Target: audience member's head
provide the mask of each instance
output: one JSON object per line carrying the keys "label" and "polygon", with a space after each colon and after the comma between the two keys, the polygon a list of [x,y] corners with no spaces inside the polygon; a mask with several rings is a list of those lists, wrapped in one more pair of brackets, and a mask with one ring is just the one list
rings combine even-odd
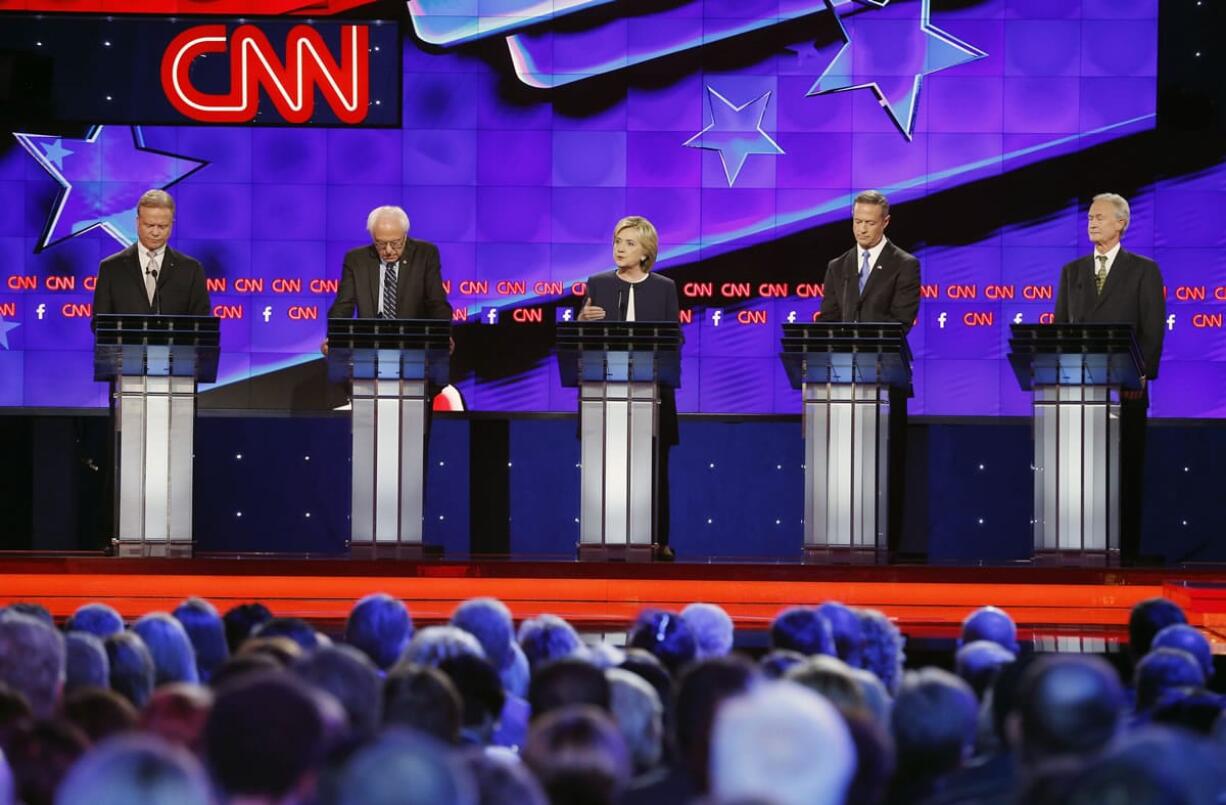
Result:
{"label": "audience member's head", "polygon": [[104,645],[98,637],[88,632],[69,632],[64,637],[66,655],[64,691],[65,695],[83,687],[109,687],[109,663]]}
{"label": "audience member's head", "polygon": [[462,703],[462,718],[461,743],[486,746],[491,742],[506,700],[498,674],[486,659],[470,655],[461,655],[443,660],[438,667],[453,681]]}
{"label": "audience member's head", "polygon": [[205,728],[205,755],[215,781],[229,798],[246,796],[279,799],[292,795],[309,796],[309,773],[322,758],[325,745],[325,724],[314,694],[306,685],[288,674],[276,673],[238,679],[219,690]]}
{"label": "audience member's head", "polygon": [[977,640],[962,645],[957,651],[955,662],[957,675],[969,684],[978,699],[982,699],[1003,666],[1015,661],[1016,656],[998,643],[985,640]]}
{"label": "audience member's head", "polygon": [[413,625],[408,609],[403,602],[385,593],[375,593],[364,597],[355,604],[348,617],[344,641],[366,654],[380,670],[390,669],[399,660],[412,635]]}
{"label": "audience member's head", "polygon": [[80,607],[68,619],[65,624],[66,630],[70,632],[86,632],[94,635],[103,640],[113,634],[123,631],[125,622],[115,609],[106,604],[98,603],[90,603]]}
{"label": "audience member's head", "polygon": [[231,654],[237,652],[242,643],[249,638],[257,627],[272,619],[272,614],[266,606],[257,602],[237,605],[228,610],[223,617],[227,643]]}
{"label": "audience member's head", "polygon": [[549,805],[549,800],[538,781],[515,753],[505,749],[492,748],[484,750],[474,749],[463,753],[458,760],[468,770],[478,791],[478,802],[482,805]]}
{"label": "audience member's head", "polygon": [[398,728],[385,730],[373,741],[358,750],[346,761],[329,790],[321,792],[320,805],[437,805],[442,802],[457,805],[477,805],[476,788],[466,768],[448,754],[446,748],[428,736]]}
{"label": "audience member's head", "polygon": [[855,747],[857,761],[855,773],[847,794],[846,802],[858,805],[878,805],[886,800],[896,767],[896,756],[893,738],[889,731],[889,718],[881,720],[864,712],[852,712],[843,715]]}
{"label": "audience member's head", "polygon": [[895,695],[902,678],[902,670],[905,662],[904,639],[896,625],[880,611],[869,609],[863,609],[856,612],[860,619],[863,637],[862,662],[864,668],[874,673],[882,681],[890,695]]}
{"label": "audience member's head", "polygon": [[723,608],[715,604],[701,603],[693,603],[683,609],[681,615],[694,637],[696,645],[696,659],[703,659],[724,656],[731,652],[734,641],[734,625],[731,618]]}
{"label": "audience member's head", "polygon": [[964,619],[959,640],[959,647],[977,641],[988,641],[998,645],[1015,655],[1019,652],[1016,626],[1012,618],[1003,610],[993,606],[985,606],[973,612]]}
{"label": "audience member's head", "polygon": [[155,668],[153,659],[146,645],[137,633],[130,631],[110,635],[105,642],[110,669],[110,687],[128,699],[138,710],[144,707],[152,692],[155,682]]}
{"label": "audience member's head", "polygon": [[173,611],[173,616],[182,624],[193,646],[199,682],[207,684],[216,668],[228,658],[229,652],[224,624],[219,614],[212,604],[201,598],[193,597],[187,599]]}
{"label": "audience member's head", "polygon": [[1174,624],[1187,624],[1186,615],[1179,606],[1168,599],[1157,597],[1144,600],[1134,605],[1131,611],[1129,621],[1129,650],[1134,659],[1138,660],[1149,652],[1154,637],[1165,627]]}
{"label": "audience member's head", "polygon": [[818,606],[818,612],[829,622],[838,657],[852,668],[862,668],[863,632],[859,618],[853,610],[839,602],[831,601]]}
{"label": "audience member's head", "polygon": [[1181,689],[1169,692],[1161,697],[1149,712],[1149,723],[1180,728],[1207,737],[1213,736],[1215,726],[1226,706],[1226,697],[1206,691]]}
{"label": "audience member's head", "polygon": [[804,662],[807,657],[799,652],[787,649],[775,649],[763,655],[760,659],[758,665],[765,677],[769,679],[782,679],[791,668]]}
{"label": "audience member's head", "polygon": [[883,729],[888,728],[893,705],[893,699],[879,678],[871,672],[861,668],[851,669],[851,674],[859,686],[866,708],[871,715]]}
{"label": "audience member's head", "polygon": [[756,682],[757,674],[754,664],[736,654],[698,662],[684,670],[678,679],[675,709],[674,730],[675,744],[679,761],[700,793],[708,791],[708,777],[710,766],[711,732],[717,713],[725,702],[746,692]]}
{"label": "audience member's head", "polygon": [[351,729],[360,737],[372,736],[378,730],[382,720],[383,702],[383,680],[374,664],[366,654],[348,645],[335,645],[321,648],[299,659],[290,669],[299,678],[334,697],[344,708]]}
{"label": "audience member's head", "polygon": [[833,707],[819,695],[789,682],[771,682],[726,702],[717,715],[711,737],[710,772],[712,794],[722,801],[741,799],[768,801],[777,805],[841,805],[844,801],[856,767],[855,747],[845,722]]}
{"label": "audience member's head", "polygon": [[625,660],[625,648],[601,641],[585,645],[585,650],[583,658],[603,670],[616,667],[620,667]]}
{"label": "audience member's head", "polygon": [[1120,724],[1124,698],[1123,691],[1115,670],[1103,660],[1090,656],[1044,656],[1031,664],[1020,681],[1017,710],[1020,730],[1020,748],[1024,759],[1031,764],[1066,756],[1075,758],[1089,756],[1101,750],[1116,734]]}
{"label": "audience member's head", "polygon": [[286,637],[292,640],[305,652],[311,652],[320,646],[321,642],[319,634],[308,622],[300,618],[284,617],[275,617],[256,627],[251,634],[252,637],[262,638],[275,637]]}
{"label": "audience member's head", "polygon": [[676,673],[694,659],[697,650],[694,637],[685,621],[675,613],[658,610],[645,610],[639,614],[630,630],[627,641],[629,646],[646,650],[656,656],[671,673]]}
{"label": "audience member's head", "polygon": [[284,670],[284,666],[271,656],[265,653],[254,653],[252,654],[241,654],[231,657],[215,670],[210,681],[210,686],[215,689],[222,687],[241,677],[254,673],[274,672]]}
{"label": "audience member's head", "polygon": [[630,648],[625,651],[624,659],[619,667],[639,676],[649,683],[655,690],[665,708],[665,721],[667,729],[669,718],[669,710],[673,697],[673,677],[656,656],[643,649]]}
{"label": "audience member's head", "polygon": [[248,638],[240,647],[236,656],[241,657],[260,655],[270,658],[282,669],[288,668],[300,659],[306,652],[299,643],[289,637],[282,635],[274,636],[256,636]]}
{"label": "audience member's head", "polygon": [[1149,711],[1167,691],[1185,688],[1201,689],[1205,681],[1201,666],[1191,654],[1180,649],[1159,648],[1151,650],[1137,665],[1134,674],[1134,683],[1136,691],[1136,710],[1141,713]]}
{"label": "audience member's head", "polygon": [[195,683],[199,681],[193,647],[185,629],[180,622],[168,614],[161,612],[153,612],[143,616],[133,625],[132,630],[141,637],[149,651],[154,663],[155,673],[155,685],[177,682]]}
{"label": "audience member's head", "polygon": [[614,802],[622,786],[629,780],[631,769],[629,754],[620,733],[606,712],[590,706],[578,705],[554,710],[533,721],[522,755],[525,763],[532,769],[548,794],[551,805],[600,805]]}
{"label": "audience member's head", "polygon": [[196,754],[201,754],[204,749],[203,740],[204,732],[214,701],[214,693],[208,688],[188,683],[170,683],[155,690],[139,719],[144,732],[153,734],[174,745],[183,747]]}
{"label": "audience member's head", "polygon": [[942,776],[956,770],[970,755],[975,742],[978,707],[974,694],[968,685],[955,675],[937,668],[927,668],[905,675],[892,709],[891,724],[897,757],[896,788],[907,790],[921,790]]}
{"label": "audience member's head", "polygon": [[527,658],[530,668],[534,669],[541,664],[583,653],[583,644],[578,634],[570,624],[558,616],[546,614],[524,620],[520,626],[517,639]]}
{"label": "audience member's head", "polygon": [[54,618],[46,607],[41,604],[34,602],[16,602],[0,609],[0,614],[19,614],[29,616],[41,621],[54,629],[55,623]]}
{"label": "audience member's head", "polygon": [[1164,628],[1156,634],[1151,643],[1151,650],[1160,648],[1181,649],[1192,655],[1201,666],[1206,682],[1213,678],[1214,672],[1212,649],[1207,639],[1198,629],[1186,624],[1173,624]]}
{"label": "audience member's head", "polygon": [[468,600],[459,605],[451,617],[451,625],[468,632],[480,643],[487,659],[497,672],[502,672],[513,660],[512,647],[516,638],[510,610],[496,598],[481,597]]}
{"label": "audience member's head", "polygon": [[459,742],[463,714],[461,697],[452,681],[445,673],[434,667],[401,663],[388,673],[384,688],[384,726],[410,727],[448,744],[455,744]]}
{"label": "audience member's head", "polygon": [[848,666],[834,656],[815,655],[792,667],[785,673],[784,678],[823,696],[843,714],[858,712],[869,712],[861,686]]}
{"label": "audience member's head", "polygon": [[1067,788],[1063,801],[1066,805],[1165,805],[1177,803],[1217,803],[1226,785],[1226,776],[1221,759],[1208,743],[1180,730],[1151,726],[1141,728],[1124,735],[1100,757],[1092,760]]}
{"label": "audience member's head", "polygon": [[69,770],[89,748],[88,738],[76,727],[64,720],[43,720],[17,724],[5,738],[4,750],[12,771],[15,784],[16,799],[24,805],[50,805],[54,800],[55,793]]}
{"label": "audience member's head", "polygon": [[486,659],[484,652],[476,638],[467,632],[453,626],[431,626],[418,631],[408,643],[401,661],[423,665],[438,666],[443,660],[464,655],[468,655]]}
{"label": "audience member's head", "polygon": [[109,741],[90,752],[75,765],[64,780],[55,799],[56,805],[209,805],[213,802],[208,780],[199,762],[189,752],[148,735],[130,735]]}
{"label": "audience member's head", "polygon": [[791,607],[781,612],[773,621],[770,628],[770,641],[773,649],[783,649],[796,651],[807,656],[836,654],[834,639],[829,621],[813,607]]}
{"label": "audience member's head", "polygon": [[605,672],[585,660],[575,659],[562,659],[538,667],[529,683],[528,700],[531,710],[531,717],[534,721],[554,710],[575,705],[591,705],[607,713],[610,708],[610,687]]}
{"label": "audience member's head", "polygon": [[66,653],[63,636],[52,626],[33,616],[12,612],[0,616],[0,683],[23,695],[36,718],[46,718],[52,714],[61,694],[66,672]]}
{"label": "audience member's head", "polygon": [[92,744],[96,744],[109,737],[130,731],[137,727],[140,715],[130,701],[115,691],[104,688],[81,688],[65,696],[62,706],[62,716],[83,732]]}
{"label": "audience member's head", "polygon": [[625,741],[635,773],[640,774],[655,767],[661,759],[663,742],[663,705],[657,692],[646,680],[634,673],[617,667],[605,672],[610,685],[610,702],[613,718]]}
{"label": "audience member's head", "polygon": [[510,650],[511,659],[507,666],[500,671],[500,677],[503,683],[504,689],[507,693],[520,698],[526,697],[530,673],[527,657],[517,642],[512,642]]}

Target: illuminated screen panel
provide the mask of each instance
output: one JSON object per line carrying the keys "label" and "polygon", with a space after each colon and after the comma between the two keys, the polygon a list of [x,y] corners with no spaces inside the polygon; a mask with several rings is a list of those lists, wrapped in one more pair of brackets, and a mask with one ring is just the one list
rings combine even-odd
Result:
{"label": "illuminated screen panel", "polygon": [[[1049,311],[1060,265],[1089,250],[1077,198],[1112,186],[1098,174],[1069,191],[1067,175],[1085,160],[1116,150],[1139,162],[1156,119],[1158,0],[1061,2],[892,0],[886,3],[698,0],[661,7],[645,3],[413,2],[402,44],[400,128],[81,125],[16,133],[0,158],[0,404],[12,406],[102,406],[105,390],[92,380],[87,293],[99,260],[130,242],[135,194],[147,186],[169,186],[179,205],[172,245],[203,260],[223,330],[222,387],[270,379],[317,356],[343,253],[365,240],[364,217],[377,204],[400,203],[412,217],[412,234],[439,244],[449,296],[457,311],[456,383],[474,410],[574,410],[574,392],[562,389],[549,347],[554,320],[566,317],[586,276],[610,268],[611,226],[625,214],[647,215],[662,235],[658,270],[675,279],[682,293],[686,338],[681,411],[792,414],[800,405],[777,360],[779,323],[811,318],[819,305],[825,263],[850,247],[849,203],[857,189],[879,187],[896,205],[889,234],[921,258],[925,298],[910,339],[916,362],[915,414],[1025,414],[1029,408],[1003,356],[1010,321],[1038,321]],[[1154,415],[1226,416],[1220,208],[1224,168],[1209,164],[1195,173],[1138,184],[1126,246],[1158,259],[1167,279],[1172,320]]]}

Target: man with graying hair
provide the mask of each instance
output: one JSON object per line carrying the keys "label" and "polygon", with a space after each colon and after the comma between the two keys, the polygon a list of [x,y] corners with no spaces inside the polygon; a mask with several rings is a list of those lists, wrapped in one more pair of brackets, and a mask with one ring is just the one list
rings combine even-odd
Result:
{"label": "man with graying hair", "polygon": [[60,633],[37,618],[15,613],[0,615],[0,683],[23,695],[36,718],[44,719],[52,716],[60,697],[65,678],[66,654],[63,637]]}
{"label": "man with graying hair", "polygon": [[1121,248],[1121,240],[1130,223],[1130,205],[1125,198],[1112,192],[1095,195],[1088,211],[1088,233],[1093,252],[1062,267],[1054,315],[1055,323],[1119,323],[1132,325],[1142,361],[1140,390],[1121,391],[1120,418],[1120,559],[1130,563],[1142,562],[1140,539],[1141,534],[1144,451],[1149,384],[1157,379],[1167,321],[1163,279],[1156,262]]}

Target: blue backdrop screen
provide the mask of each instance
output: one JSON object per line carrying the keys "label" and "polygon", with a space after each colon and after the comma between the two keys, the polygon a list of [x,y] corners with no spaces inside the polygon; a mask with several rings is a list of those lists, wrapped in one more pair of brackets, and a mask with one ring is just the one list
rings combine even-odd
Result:
{"label": "blue backdrop screen", "polygon": [[[1161,380],[1154,389],[1155,416],[1226,416],[1226,348],[1221,315],[1226,299],[1226,166],[1208,163],[1171,176],[1147,168],[1157,110],[1158,0],[943,2],[939,0],[695,0],[662,4],[585,0],[540,5],[516,0],[412,0],[402,37],[373,39],[402,57],[372,61],[372,75],[400,70],[399,128],[166,126],[96,120],[59,130],[13,129],[0,158],[0,406],[101,406],[106,387],[93,382],[88,303],[98,261],[134,240],[135,198],[147,187],[168,187],[179,203],[172,245],[203,261],[224,332],[219,385],[240,384],[316,359],[344,251],[365,242],[365,214],[379,204],[400,204],[412,217],[411,235],[438,243],[458,329],[454,379],[473,410],[574,411],[575,393],[562,387],[549,347],[554,321],[570,316],[587,275],[610,268],[612,226],[627,213],[651,218],[662,236],[658,269],[679,283],[686,339],[681,411],[790,414],[800,407],[776,357],[780,322],[811,319],[819,306],[825,263],[851,246],[849,211],[854,192],[874,186],[891,196],[893,220],[887,234],[921,259],[923,302],[910,342],[916,358],[914,414],[1025,414],[1029,406],[1004,358],[1009,322],[1038,322],[1051,312],[1060,265],[1089,251],[1083,224],[1088,195],[1112,189],[1130,196],[1133,212],[1125,246],[1158,259],[1168,285],[1169,329]],[[374,82],[370,102],[395,104],[385,82]]]}

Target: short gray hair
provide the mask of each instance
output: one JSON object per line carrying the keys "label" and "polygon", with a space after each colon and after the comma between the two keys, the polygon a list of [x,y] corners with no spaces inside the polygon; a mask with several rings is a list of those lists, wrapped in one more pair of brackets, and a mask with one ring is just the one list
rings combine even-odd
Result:
{"label": "short gray hair", "polygon": [[385,205],[374,208],[368,215],[366,227],[368,232],[373,236],[373,231],[379,220],[386,218],[391,218],[407,233],[410,227],[409,217],[402,207],[390,205]]}
{"label": "short gray hair", "polygon": [[778,805],[842,805],[856,767],[856,750],[847,725],[833,706],[823,697],[792,682],[768,682],[746,694],[726,701],[717,712],[711,738],[710,765],[711,791],[718,799],[765,798]]}
{"label": "short gray hair", "polygon": [[407,646],[401,659],[408,662],[435,667],[446,660],[462,656],[473,656],[486,661],[487,657],[478,640],[471,634],[456,627],[448,625],[427,627],[416,633]]}
{"label": "short gray hair", "polygon": [[605,671],[610,687],[610,707],[613,718],[624,738],[636,771],[640,773],[651,769],[659,762],[662,751],[663,727],[663,707],[657,691],[644,679],[637,674],[618,668],[612,668]]}
{"label": "short gray hair", "polygon": [[141,195],[138,201],[138,209],[147,207],[154,208],[167,209],[173,214],[175,207],[175,203],[172,196],[164,190],[160,189],[150,189]]}
{"label": "short gray hair", "polygon": [[731,652],[734,640],[734,625],[730,617],[724,609],[717,605],[705,603],[693,603],[682,609],[681,616],[693,633],[697,647],[697,659],[725,656]]}
{"label": "short gray hair", "polygon": [[141,802],[150,805],[205,805],[211,801],[208,779],[200,763],[189,752],[150,735],[122,735],[106,741],[88,753],[70,770],[56,796],[56,802],[65,805],[119,805],[123,803]]}
{"label": "short gray hair", "polygon": [[853,205],[858,204],[865,204],[878,206],[882,208],[882,213],[883,217],[889,216],[889,202],[887,197],[879,191],[874,189],[860,191],[854,198]]}
{"label": "short gray hair", "polygon": [[1124,231],[1126,231],[1130,222],[1130,206],[1128,201],[1123,196],[1113,193],[1103,193],[1095,195],[1092,199],[1092,204],[1101,201],[1111,203],[1115,208],[1117,220],[1122,220],[1124,223]]}
{"label": "short gray hair", "polygon": [[63,636],[55,629],[37,618],[19,613],[5,613],[0,618],[0,683],[23,695],[37,718],[50,718],[55,709],[65,677],[66,653]]}

